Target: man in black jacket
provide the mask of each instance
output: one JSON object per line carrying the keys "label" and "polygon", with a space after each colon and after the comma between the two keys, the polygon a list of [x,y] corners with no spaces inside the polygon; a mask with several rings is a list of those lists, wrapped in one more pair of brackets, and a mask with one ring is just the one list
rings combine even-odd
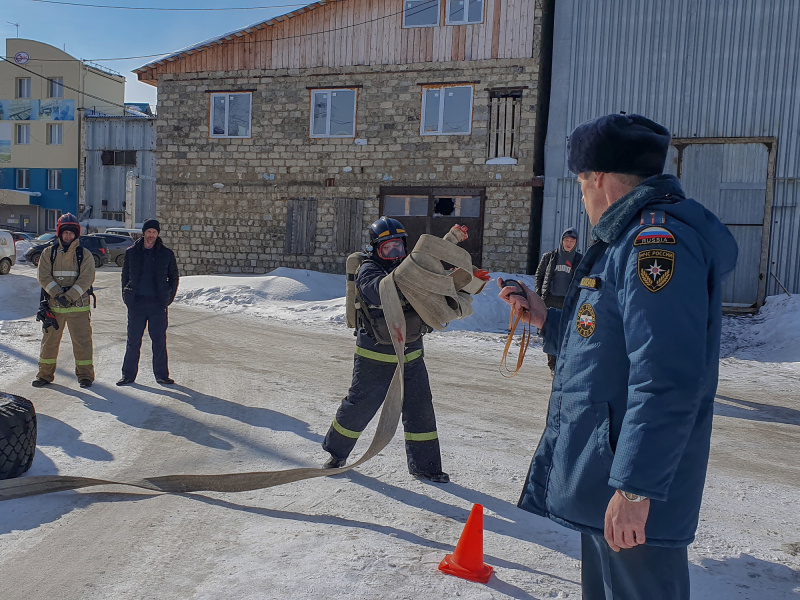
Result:
{"label": "man in black jacket", "polygon": [[[543,255],[535,275],[535,291],[544,301],[546,306],[559,309],[563,308],[563,302],[575,271],[582,259],[582,255],[576,249],[578,238],[575,228],[569,228],[562,233],[560,247]],[[548,354],[548,365],[553,374],[555,368],[556,356]]]}
{"label": "man in black jacket", "polygon": [[166,331],[168,324],[168,307],[173,301],[178,287],[179,275],[174,252],[165,246],[159,237],[160,225],[156,219],[146,220],[142,229],[144,236],[126,251],[122,274],[122,297],[128,309],[128,319],[126,351],[122,368],[122,377],[117,383],[118,387],[134,383],[137,374],[142,339],[146,326],[152,343],[153,370],[157,383],[164,385],[175,384],[169,375],[166,345]]}

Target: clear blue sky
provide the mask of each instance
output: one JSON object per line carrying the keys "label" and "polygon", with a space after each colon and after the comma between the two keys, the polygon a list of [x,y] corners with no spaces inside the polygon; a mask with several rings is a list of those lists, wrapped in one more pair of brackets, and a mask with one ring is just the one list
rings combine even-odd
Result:
{"label": "clear blue sky", "polygon": [[[74,3],[145,7],[204,8],[267,6],[276,8],[254,10],[194,12],[122,10],[49,4],[33,0],[0,0],[0,32],[3,38],[2,52],[5,52],[5,38],[16,37],[17,27],[6,22],[19,23],[19,37],[44,42],[62,49],[76,58],[87,59],[126,57],[168,53],[252,24],[289,12],[312,2],[299,2],[291,7],[292,0],[230,0],[215,3],[208,0],[66,0]],[[138,82],[132,71],[156,58],[143,58],[121,61],[99,61],[101,65],[121,73],[127,77],[125,101],[156,103],[156,87]]]}

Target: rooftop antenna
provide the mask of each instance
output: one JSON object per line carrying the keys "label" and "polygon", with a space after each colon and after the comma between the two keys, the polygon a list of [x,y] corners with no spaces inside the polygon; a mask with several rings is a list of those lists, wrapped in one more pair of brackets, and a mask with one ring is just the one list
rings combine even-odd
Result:
{"label": "rooftop antenna", "polygon": [[19,30],[20,24],[18,23],[14,23],[6,21],[9,24],[16,27],[17,29],[17,33],[16,37],[19,38]]}

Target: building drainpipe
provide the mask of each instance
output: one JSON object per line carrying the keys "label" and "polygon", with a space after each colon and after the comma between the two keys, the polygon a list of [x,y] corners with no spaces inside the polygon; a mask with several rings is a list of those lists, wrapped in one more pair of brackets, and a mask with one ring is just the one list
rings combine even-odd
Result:
{"label": "building drainpipe", "polygon": [[534,175],[532,183],[531,213],[528,245],[527,274],[533,274],[537,268],[540,256],[544,186],[544,156],[547,131],[552,73],[552,60],[554,29],[555,4],[554,0],[541,0],[542,15],[539,72],[539,82],[536,109],[534,148]]}

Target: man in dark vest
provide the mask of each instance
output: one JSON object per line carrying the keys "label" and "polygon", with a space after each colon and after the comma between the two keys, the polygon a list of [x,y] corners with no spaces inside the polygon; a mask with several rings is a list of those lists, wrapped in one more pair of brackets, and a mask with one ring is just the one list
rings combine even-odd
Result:
{"label": "man in dark vest", "polygon": [[127,344],[122,370],[122,377],[117,383],[118,387],[134,383],[137,375],[141,344],[146,326],[152,343],[153,370],[157,383],[164,385],[175,384],[169,376],[166,342],[166,331],[168,324],[168,307],[173,301],[178,288],[179,276],[174,252],[166,247],[159,237],[160,225],[156,219],[146,220],[142,229],[144,236],[126,251],[121,280],[123,300],[128,309]]}
{"label": "man in dark vest", "polygon": [[[574,228],[569,228],[561,235],[561,243],[558,248],[543,255],[535,275],[535,292],[544,300],[546,307],[561,309],[575,271],[583,257],[577,250],[578,235]],[[548,353],[548,366],[553,374],[555,368],[556,356]]]}

